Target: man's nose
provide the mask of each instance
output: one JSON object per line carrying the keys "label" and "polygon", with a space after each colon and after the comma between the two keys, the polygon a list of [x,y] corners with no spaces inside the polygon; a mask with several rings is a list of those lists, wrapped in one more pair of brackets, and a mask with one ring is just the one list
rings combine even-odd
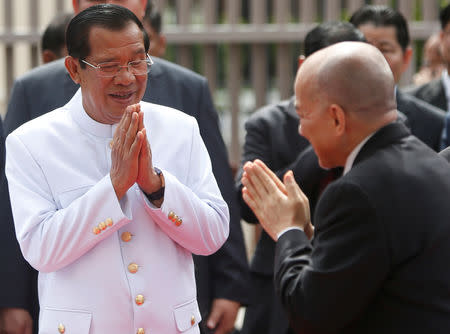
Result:
{"label": "man's nose", "polygon": [[115,83],[120,84],[127,85],[136,80],[135,75],[130,72],[129,68],[124,66],[120,68],[115,77]]}

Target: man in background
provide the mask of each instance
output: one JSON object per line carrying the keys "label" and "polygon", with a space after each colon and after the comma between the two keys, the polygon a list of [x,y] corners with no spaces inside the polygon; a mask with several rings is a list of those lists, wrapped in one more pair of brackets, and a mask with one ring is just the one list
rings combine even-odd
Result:
{"label": "man in background", "polygon": [[[366,5],[357,10],[350,19],[350,22],[362,31],[368,42],[378,48],[385,57],[392,71],[396,85],[398,84],[403,74],[409,66],[412,55],[412,49],[410,46],[410,40],[407,22],[401,13],[388,6],[378,5]],[[425,103],[410,95],[403,92],[396,86],[396,91],[397,109],[407,117],[407,121],[412,133],[434,150],[438,152],[441,146],[441,136],[444,124],[444,111]]]}
{"label": "man in background", "polygon": [[74,14],[68,13],[56,15],[46,28],[42,36],[41,41],[41,49],[42,61],[44,64],[67,56],[67,52],[65,40],[65,34],[67,26],[72,18]]}
{"label": "man in background", "polygon": [[151,0],[148,0],[143,20],[143,24],[150,38],[151,42],[149,54],[158,57],[164,57],[166,50],[166,45],[167,43],[165,35],[162,32],[162,16],[160,12]]}
{"label": "man in background", "polygon": [[[203,332],[209,331],[220,334],[228,332],[233,329],[239,306],[248,302],[248,267],[240,222],[240,215],[233,186],[233,182],[226,149],[218,125],[218,116],[214,108],[206,79],[191,71],[161,59],[154,58],[154,64],[148,76],[148,81],[143,100],[178,109],[196,118],[199,125],[201,135],[212,161],[213,171],[223,197],[227,203],[230,211],[230,235],[224,246],[212,256],[194,256],[199,305],[203,320],[200,326]],[[65,104],[75,93],[78,87],[70,78],[62,59],[34,69],[15,81],[9,102],[4,126],[7,134],[22,124]],[[2,295],[6,301],[0,312],[0,325],[13,321],[16,325],[7,328],[20,328],[21,324],[28,323],[27,309],[36,323],[38,314],[37,293],[37,273],[25,262],[12,233],[12,220],[7,224],[3,224],[0,236],[3,240],[0,244],[10,245],[13,239],[15,247],[5,248],[5,268],[14,268],[15,275],[1,275]],[[143,18],[148,0],[118,0],[116,1],[96,1],[95,4],[108,2],[122,5],[133,11],[138,18]],[[72,0],[75,15],[95,3],[87,0]],[[9,333],[24,333],[19,331]],[[10,200],[4,197],[3,201]]]}

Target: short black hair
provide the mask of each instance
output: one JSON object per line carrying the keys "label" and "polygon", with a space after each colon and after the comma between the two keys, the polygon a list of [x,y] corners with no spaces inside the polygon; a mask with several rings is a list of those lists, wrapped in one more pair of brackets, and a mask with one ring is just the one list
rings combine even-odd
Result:
{"label": "short black hair", "polygon": [[367,42],[363,34],[353,24],[346,22],[328,22],[320,24],[307,33],[304,41],[305,51],[305,57],[306,57],[319,50],[339,42],[350,41],[354,41]]}
{"label": "short black hair", "polygon": [[61,51],[66,44],[65,41],[65,37],[66,29],[69,23],[73,16],[73,13],[63,13],[55,16],[46,28],[42,36],[41,41],[41,46],[42,50],[49,50],[56,54],[59,58],[62,54]]}
{"label": "short black hair", "polygon": [[393,26],[396,31],[396,39],[404,52],[410,44],[410,39],[407,22],[403,15],[398,11],[388,6],[380,5],[365,5],[357,10],[350,18],[350,22],[357,27],[367,23],[370,23],[377,27]]}
{"label": "short black hair", "polygon": [[157,34],[161,34],[162,24],[162,18],[160,13],[157,9],[153,2],[154,1],[148,0],[146,7],[145,12],[143,19],[146,23],[147,21],[150,26]]}
{"label": "short black hair", "polygon": [[446,25],[450,22],[450,4],[449,4],[440,11],[440,21],[442,30],[444,29]]}
{"label": "short black hair", "polygon": [[[100,27],[114,31],[118,31],[125,28],[130,22],[136,24],[143,34],[144,47],[146,52],[148,52],[149,46],[149,38],[141,22],[134,13],[124,7],[111,4],[100,4],[89,7],[81,12],[72,19],[67,28],[66,36],[67,50],[69,55],[75,58],[81,59],[85,59],[90,53],[89,36],[90,32],[93,27]],[[80,65],[83,69],[85,64],[81,62]]]}

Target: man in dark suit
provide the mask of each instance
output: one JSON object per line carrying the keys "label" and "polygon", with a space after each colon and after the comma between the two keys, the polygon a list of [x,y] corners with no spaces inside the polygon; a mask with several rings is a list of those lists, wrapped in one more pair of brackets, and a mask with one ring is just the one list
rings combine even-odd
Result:
{"label": "man in dark suit", "polygon": [[[294,98],[273,105],[267,106],[255,112],[245,124],[246,132],[242,161],[237,187],[240,195],[242,187],[240,180],[243,171],[242,166],[248,161],[259,159],[263,161],[281,177],[289,169],[293,170],[296,179],[311,199],[312,208],[324,186],[329,172],[320,168],[316,157],[307,140],[298,133],[299,118],[295,111]],[[251,263],[251,304],[247,307],[242,330],[242,334],[264,333],[273,334],[288,333],[288,322],[285,314],[273,288],[273,268],[275,249],[275,243],[266,233],[262,232]],[[327,22],[319,25],[310,31],[305,38],[305,56],[307,57],[317,50],[341,41],[364,41],[364,36],[352,24],[341,22]],[[257,224],[258,220],[239,195],[242,218],[251,223]],[[304,57],[300,57],[299,62],[303,62]]]}
{"label": "man in dark suit", "polygon": [[[153,58],[154,64],[148,76],[148,83],[143,100],[175,108],[180,110],[196,118],[199,125],[201,135],[210,155],[214,173],[223,197],[229,206],[230,214],[230,235],[224,246],[215,254],[207,257],[195,256],[194,261],[196,269],[198,300],[203,320],[201,325],[204,332],[226,333],[232,329],[240,305],[248,303],[248,267],[240,222],[239,208],[237,204],[226,150],[218,126],[218,117],[213,104],[206,79],[191,71],[161,59]],[[15,81],[9,103],[5,121],[5,129],[7,134],[25,122],[63,105],[72,97],[78,88],[70,78],[62,59],[34,69]],[[3,270],[13,267],[18,269],[15,275],[2,274],[0,287],[2,299],[14,300],[15,304],[9,306],[24,308],[30,311],[36,321],[37,314],[36,291],[36,272],[24,261],[16,243],[12,221],[2,226],[2,238],[14,241],[15,247],[4,248],[9,255]],[[119,0],[116,4],[123,4],[133,10],[139,17],[143,17],[147,0],[130,0],[125,3]],[[75,13],[95,3],[85,0],[72,0]],[[17,275],[23,278],[23,286],[18,286]],[[0,306],[8,308],[8,304]],[[13,315],[7,319],[14,319]]]}
{"label": "man in dark suit", "polygon": [[[350,22],[363,32],[368,42],[378,48],[384,55],[393,73],[394,78],[396,85],[400,81],[401,77],[410,65],[410,61],[413,53],[410,44],[410,40],[407,22],[401,13],[388,6],[372,5],[366,5],[357,10],[350,19]],[[444,125],[444,112],[447,108],[442,110],[409,95],[396,88],[397,109],[407,117],[409,126],[412,133],[437,152],[441,149],[441,137]]]}
{"label": "man in dark suit", "polygon": [[319,200],[314,217],[315,228],[312,227],[308,199],[295,182],[292,172],[285,173],[283,183],[261,161],[249,162],[244,166],[243,185],[243,198],[253,210],[266,231],[276,241],[275,270],[276,288],[288,313],[291,324],[297,333],[440,333],[450,328],[450,271],[447,264],[450,259],[450,215],[447,204],[450,193],[450,169],[448,163],[410,133],[404,125],[395,121],[397,117],[393,76],[382,54],[374,46],[357,42],[342,42],[317,52],[308,58],[298,71],[295,87],[295,106],[301,120],[300,133],[308,139],[316,152],[321,166],[325,168],[344,167],[343,176],[328,186]]}

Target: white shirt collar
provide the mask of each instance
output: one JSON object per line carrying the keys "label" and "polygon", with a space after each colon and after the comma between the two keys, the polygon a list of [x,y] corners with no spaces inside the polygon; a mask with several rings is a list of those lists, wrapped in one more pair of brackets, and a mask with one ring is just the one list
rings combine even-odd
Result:
{"label": "white shirt collar", "polygon": [[445,71],[442,71],[442,75],[441,79],[443,84],[445,93],[447,100],[447,110],[450,110],[450,78],[447,70],[443,70]]}
{"label": "white shirt collar", "polygon": [[357,145],[347,157],[344,169],[343,174],[344,175],[349,172],[353,165],[355,159],[358,154],[365,143],[373,136],[375,132],[374,132],[369,135]]}
{"label": "white shirt collar", "polygon": [[71,100],[67,103],[66,108],[68,108],[72,118],[78,125],[82,129],[87,132],[97,137],[112,138],[118,123],[113,125],[100,123],[91,118],[85,111],[82,104],[82,97],[81,88],[79,88]]}

